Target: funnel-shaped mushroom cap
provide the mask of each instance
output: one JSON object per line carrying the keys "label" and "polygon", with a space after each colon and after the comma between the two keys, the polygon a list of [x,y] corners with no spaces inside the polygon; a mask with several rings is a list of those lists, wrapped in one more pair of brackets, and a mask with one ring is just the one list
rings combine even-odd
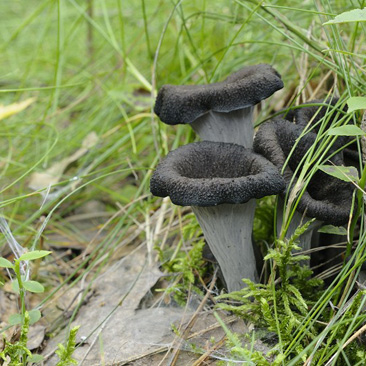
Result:
{"label": "funnel-shaped mushroom cap", "polygon": [[[334,97],[323,100],[321,99],[312,100],[302,104],[298,105],[296,108],[287,110],[285,108],[283,113],[276,117],[280,119],[285,119],[303,127],[304,128],[310,123],[314,127],[313,132],[318,132],[321,125],[317,123],[328,113],[330,113],[330,116],[327,122],[327,126],[330,127],[331,123],[335,120],[338,112],[339,112],[338,117],[339,118],[343,117],[343,113],[347,111],[347,107],[344,108],[342,113],[341,111],[333,110],[333,107],[339,102],[339,98]],[[319,105],[312,106],[309,104],[317,104]]]}
{"label": "funnel-shaped mushroom cap", "polygon": [[153,195],[163,197],[170,196],[173,203],[183,206],[213,206],[225,203],[235,204],[244,203],[251,199],[279,193],[285,188],[285,184],[276,167],[263,157],[240,145],[208,141],[204,141],[186,145],[170,152],[157,167],[151,179],[150,188]]}
{"label": "funnel-shaped mushroom cap", "polygon": [[[307,217],[313,217],[330,224],[337,225],[344,224],[348,220],[351,208],[352,196],[353,188],[351,184],[340,180],[326,174],[319,170],[313,175],[297,207],[300,212],[306,212]],[[259,129],[254,140],[254,150],[264,156],[280,169],[281,171],[294,145],[302,132],[302,127],[281,119],[264,123]],[[287,185],[289,186],[296,170],[305,154],[314,143],[317,136],[312,133],[308,133],[300,139],[289,160],[284,172],[284,177]],[[331,159],[334,164],[339,165],[343,163],[340,155],[336,155]],[[292,185],[294,186],[297,180],[295,176]]]}
{"label": "funnel-shaped mushroom cap", "polygon": [[[297,125],[301,126],[304,128],[310,123],[312,127],[312,132],[318,133],[320,128],[324,123],[326,124],[325,128],[327,129],[331,127],[338,119],[342,118],[347,111],[347,105],[344,106],[342,110],[340,108],[336,109],[334,108],[337,104],[340,98],[333,97],[324,100],[320,99],[312,100],[301,105],[290,113],[286,115],[286,120],[293,121]],[[351,138],[344,136],[339,136],[337,142],[338,147],[340,147],[347,142],[351,140]],[[305,106],[308,104],[324,104],[321,106]],[[321,123],[320,121],[325,118],[326,117],[325,121]]]}
{"label": "funnel-shaped mushroom cap", "polygon": [[[326,124],[325,128],[328,129],[337,121],[335,120],[342,118],[347,111],[348,107],[346,105],[341,109],[336,110],[332,108],[337,105],[339,98],[333,97],[323,100],[319,99],[310,101],[304,104],[326,104],[322,106],[305,106],[291,111],[285,116],[286,120],[292,121],[304,128],[310,123],[314,127],[311,131],[318,133],[321,125],[320,120],[324,118],[328,112],[329,116],[325,122]],[[343,152],[345,160],[352,165],[358,166],[359,160],[359,154],[357,144],[354,143],[344,149]],[[335,149],[340,148],[351,141],[354,137],[342,136],[338,136],[337,140],[333,146]]]}
{"label": "funnel-shaped mushroom cap", "polygon": [[[326,122],[326,129],[330,128],[336,121],[338,119],[342,118],[347,111],[348,108],[346,104],[342,110],[331,109],[339,102],[338,98],[333,97],[332,99],[318,100],[307,102],[307,104],[316,103],[327,104],[321,107],[317,106],[309,106],[294,110],[293,119],[296,124],[305,128],[310,122],[313,127],[314,125],[314,131],[318,133],[321,125],[320,121],[328,112],[330,115]],[[358,165],[359,155],[356,142],[343,150],[344,158],[353,165]],[[351,141],[354,137],[344,136],[339,136],[333,147],[336,148],[340,148]],[[291,120],[287,116],[286,119]]]}
{"label": "funnel-shaped mushroom cap", "polygon": [[[323,100],[319,99],[310,101],[305,104],[326,104],[322,106],[306,106],[296,109],[293,114],[294,118],[294,122],[298,125],[305,127],[309,122],[314,125],[314,129],[317,133],[320,127],[320,123],[317,123],[328,113],[331,115],[327,119],[327,127],[330,127],[336,119],[340,119],[343,115],[343,113],[347,111],[347,107],[344,108],[343,111],[338,111],[332,108],[338,103],[339,99],[335,97]],[[290,119],[287,116],[286,119]]]}
{"label": "funnel-shaped mushroom cap", "polygon": [[228,77],[225,81],[206,85],[164,85],[159,91],[154,109],[155,112],[163,122],[170,125],[191,123],[201,116],[210,111],[221,112],[228,112],[245,108],[252,106],[269,97],[276,91],[284,87],[279,73],[269,65],[263,63],[258,65],[245,67],[237,72]]}

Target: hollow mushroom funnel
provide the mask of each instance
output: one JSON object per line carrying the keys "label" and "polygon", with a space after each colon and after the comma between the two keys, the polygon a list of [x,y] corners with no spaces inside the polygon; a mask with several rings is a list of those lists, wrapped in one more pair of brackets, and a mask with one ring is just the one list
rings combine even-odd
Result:
{"label": "hollow mushroom funnel", "polygon": [[[344,105],[342,109],[339,108],[343,105],[339,105],[339,98],[334,97],[323,100],[324,99],[319,99],[313,100],[299,106],[300,107],[287,116],[286,119],[292,121],[296,124],[304,128],[309,127],[316,133],[318,133],[321,126],[325,123],[325,129],[328,129],[333,126],[337,121],[337,120],[344,116],[348,109],[347,105]],[[343,153],[343,162],[347,165],[352,165],[359,169],[359,154],[356,142],[342,149],[341,156]],[[336,141],[333,146],[335,148],[341,148],[355,138],[351,136],[338,136]],[[305,104],[316,104],[325,104],[321,107],[317,106],[308,106]],[[334,109],[337,105],[338,109]]]}
{"label": "hollow mushroom funnel", "polygon": [[204,141],[186,145],[170,152],[157,167],[151,179],[150,188],[153,195],[161,197],[169,196],[173,203],[182,206],[191,206],[195,214],[210,248],[219,264],[229,291],[240,290],[243,286],[242,278],[248,278],[254,282],[258,279],[254,254],[252,244],[252,231],[255,203],[255,199],[278,193],[285,188],[284,182],[277,169],[263,157],[237,144],[217,142]]}
{"label": "hollow mushroom funnel", "polygon": [[[316,218],[317,221],[300,237],[300,245],[304,251],[311,248],[311,232],[314,228],[323,224],[342,225],[348,221],[351,209],[352,195],[353,189],[351,184],[340,180],[326,174],[318,170],[311,179],[304,193],[299,201],[296,212],[292,220],[288,231],[286,237],[290,237],[299,225],[303,224],[311,218]],[[308,133],[299,139],[303,129],[303,127],[282,119],[278,119],[263,124],[259,129],[256,135],[254,143],[254,150],[265,157],[270,161],[281,171],[294,145],[297,144],[291,155],[283,175],[288,189],[293,189],[297,182],[296,170],[305,154],[315,142],[316,136],[314,133]],[[341,154],[337,154],[331,160],[334,165],[341,165],[343,161]],[[278,228],[283,224],[279,219]],[[277,217],[281,218],[281,211]],[[284,192],[280,195],[284,198]]]}
{"label": "hollow mushroom funnel", "polygon": [[253,144],[253,136],[254,132],[252,118],[254,105],[267,98],[283,87],[283,83],[277,71],[267,64],[258,65],[245,67],[228,77],[225,81],[206,85],[164,85],[160,90],[157,97],[154,111],[164,123],[171,125],[180,124],[189,124],[199,136],[203,140],[236,143],[251,148]]}

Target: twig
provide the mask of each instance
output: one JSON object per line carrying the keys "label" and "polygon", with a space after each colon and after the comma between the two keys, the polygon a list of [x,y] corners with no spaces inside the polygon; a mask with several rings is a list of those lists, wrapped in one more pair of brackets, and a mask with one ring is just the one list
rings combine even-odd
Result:
{"label": "twig", "polygon": [[[210,286],[203,299],[190,320],[187,325],[185,329],[179,342],[180,345],[184,340],[186,340],[190,331],[195,323],[197,319],[197,317],[202,310],[214,287],[216,283],[216,279],[217,269],[216,269],[213,276]],[[174,366],[177,362],[180,351],[180,347],[179,346],[173,355],[172,360],[169,364],[170,366]]]}
{"label": "twig", "polygon": [[309,98],[309,100],[315,99],[319,91],[324,84],[329,78],[332,74],[334,74],[333,70],[329,70],[325,76],[319,81],[315,89],[312,93],[312,94]]}
{"label": "twig", "polygon": [[212,352],[222,347],[227,339],[227,337],[225,336],[212,347],[208,350],[197,360],[191,365],[194,366],[198,366],[200,365],[209,357]]}

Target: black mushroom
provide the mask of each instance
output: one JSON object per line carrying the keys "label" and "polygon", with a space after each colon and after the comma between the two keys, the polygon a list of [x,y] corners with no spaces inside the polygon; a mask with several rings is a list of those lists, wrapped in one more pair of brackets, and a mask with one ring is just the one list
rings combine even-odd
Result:
{"label": "black mushroom", "polygon": [[[319,99],[313,100],[308,102],[303,105],[299,105],[297,109],[293,110],[292,119],[290,114],[286,119],[293,120],[296,124],[305,128],[308,126],[313,132],[318,133],[321,128],[325,130],[335,125],[345,114],[348,108],[346,104],[340,103],[339,98],[334,97],[323,100]],[[338,136],[337,140],[335,143],[334,148],[341,148],[348,143],[348,146],[342,150],[344,161],[347,165],[351,165],[359,168],[359,153],[356,141],[351,144],[349,144],[355,137],[343,136]],[[311,106],[308,104],[315,104]]]}
{"label": "black mushroom", "polygon": [[[347,109],[346,108],[342,109],[338,106],[339,102],[339,98],[334,97],[323,100],[319,99],[309,101],[302,105],[299,105],[293,112],[293,121],[298,125],[304,128],[309,125],[313,128],[313,132],[319,132],[320,128],[322,124],[322,121],[326,122],[324,127],[328,128],[333,125],[338,120],[343,116]],[[287,117],[285,118],[291,120],[291,119]]]}
{"label": "black mushroom", "polygon": [[283,87],[283,83],[277,71],[267,64],[258,65],[245,67],[230,76],[222,82],[204,85],[164,85],[160,90],[157,97],[154,111],[164,123],[172,125],[179,124],[190,124],[202,140],[236,143],[251,148],[253,143],[253,136],[254,132],[252,118],[254,105],[267,98]]}
{"label": "black mushroom", "polygon": [[229,143],[205,141],[186,145],[170,152],[158,165],[151,178],[150,188],[153,195],[161,197],[169,196],[173,203],[183,206],[191,206],[196,216],[211,250],[219,264],[229,291],[238,290],[243,287],[242,278],[248,278],[254,282],[258,279],[252,243],[252,230],[255,206],[255,199],[270,195],[277,194],[285,189],[285,184],[276,167],[271,164],[267,159],[240,145]]}
{"label": "black mushroom", "polygon": [[[318,134],[323,133],[330,128],[345,122],[344,120],[352,116],[347,114],[347,105],[338,98],[334,96],[323,99],[312,100],[300,105],[285,117],[289,120],[300,126],[304,129],[310,130]],[[347,236],[319,232],[312,236],[312,246],[317,246],[318,243],[325,248],[320,251],[312,258],[312,262],[319,272],[324,271],[328,273],[335,273],[329,270],[338,266],[342,261],[341,257],[343,253],[343,248],[336,244],[347,243]],[[348,136],[338,136],[332,147],[333,150],[340,150],[338,157],[338,164],[356,167],[360,171],[360,154],[357,142],[354,137]]]}
{"label": "black mushroom", "polygon": [[[259,129],[256,135],[254,143],[254,151],[268,158],[280,171],[285,167],[283,173],[290,199],[295,200],[304,183],[298,181],[300,171],[299,167],[302,163],[303,158],[316,141],[316,134],[310,132],[304,135],[303,132],[303,127],[282,119],[277,119],[263,124]],[[287,237],[291,236],[296,228],[301,224],[312,218],[316,218],[318,225],[324,224],[341,225],[346,223],[349,219],[351,208],[353,187],[352,184],[342,181],[323,172],[318,169],[312,176],[306,188],[298,202],[296,215],[292,218],[291,225],[287,233]],[[300,238],[300,245],[305,250],[310,249],[311,229],[309,228],[308,232],[303,234]],[[341,165],[343,160],[340,154],[336,154],[330,159],[334,165]],[[288,158],[288,164],[285,164]],[[281,198],[284,199],[283,193]]]}
{"label": "black mushroom", "polygon": [[[323,132],[331,127],[334,127],[336,123],[344,117],[348,109],[346,104],[340,102],[339,98],[335,97],[331,97],[324,99],[315,99],[299,105],[296,109],[288,111],[290,112],[283,115],[284,118],[300,126],[304,129],[317,133],[322,129]],[[342,150],[344,160],[348,165],[359,166],[359,154],[356,142],[349,144],[354,138],[347,136],[338,136],[337,140],[334,145],[334,148],[341,149],[344,145],[348,144],[348,146]]]}

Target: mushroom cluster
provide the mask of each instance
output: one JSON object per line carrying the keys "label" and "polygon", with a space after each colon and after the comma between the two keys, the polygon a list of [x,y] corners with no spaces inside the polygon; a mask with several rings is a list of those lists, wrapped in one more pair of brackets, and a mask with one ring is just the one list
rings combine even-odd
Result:
{"label": "mushroom cluster", "polygon": [[154,110],[163,122],[171,125],[178,124],[189,124],[203,141],[186,145],[171,152],[158,166],[152,176],[150,185],[152,194],[162,197],[169,196],[174,204],[192,207],[210,248],[219,264],[229,291],[235,291],[243,287],[242,278],[248,278],[256,282],[258,278],[252,240],[252,230],[256,198],[277,194],[285,189],[285,183],[275,166],[262,156],[252,151],[254,131],[252,118],[254,106],[284,86],[280,76],[270,65],[262,64],[243,68],[230,76],[223,82],[206,85],[178,86],[164,85],[158,93]]}
{"label": "mushroom cluster", "polygon": [[[252,231],[256,199],[270,195],[285,197],[285,191],[294,187],[297,182],[298,168],[306,152],[316,141],[317,124],[326,110],[303,109],[287,114],[286,119],[278,118],[262,125],[254,138],[254,131],[252,118],[254,106],[284,86],[280,76],[270,65],[262,64],[242,68],[222,82],[206,85],[163,85],[158,94],[154,110],[162,122],[172,125],[188,123],[203,141],[186,145],[170,152],[158,165],[151,178],[150,187],[153,196],[169,197],[174,204],[191,207],[197,218],[207,242],[221,269],[228,291],[236,291],[244,286],[242,278],[258,281],[252,238]],[[352,191],[350,185],[318,171],[308,185],[297,205],[298,214],[289,230],[289,236],[306,216],[318,220],[301,239],[302,248],[309,249],[311,230],[322,223],[341,224],[348,220]],[[304,127],[311,121],[314,125],[313,131],[303,135]],[[339,153],[332,158],[334,164],[341,164]],[[336,99],[329,101],[334,106]]]}

